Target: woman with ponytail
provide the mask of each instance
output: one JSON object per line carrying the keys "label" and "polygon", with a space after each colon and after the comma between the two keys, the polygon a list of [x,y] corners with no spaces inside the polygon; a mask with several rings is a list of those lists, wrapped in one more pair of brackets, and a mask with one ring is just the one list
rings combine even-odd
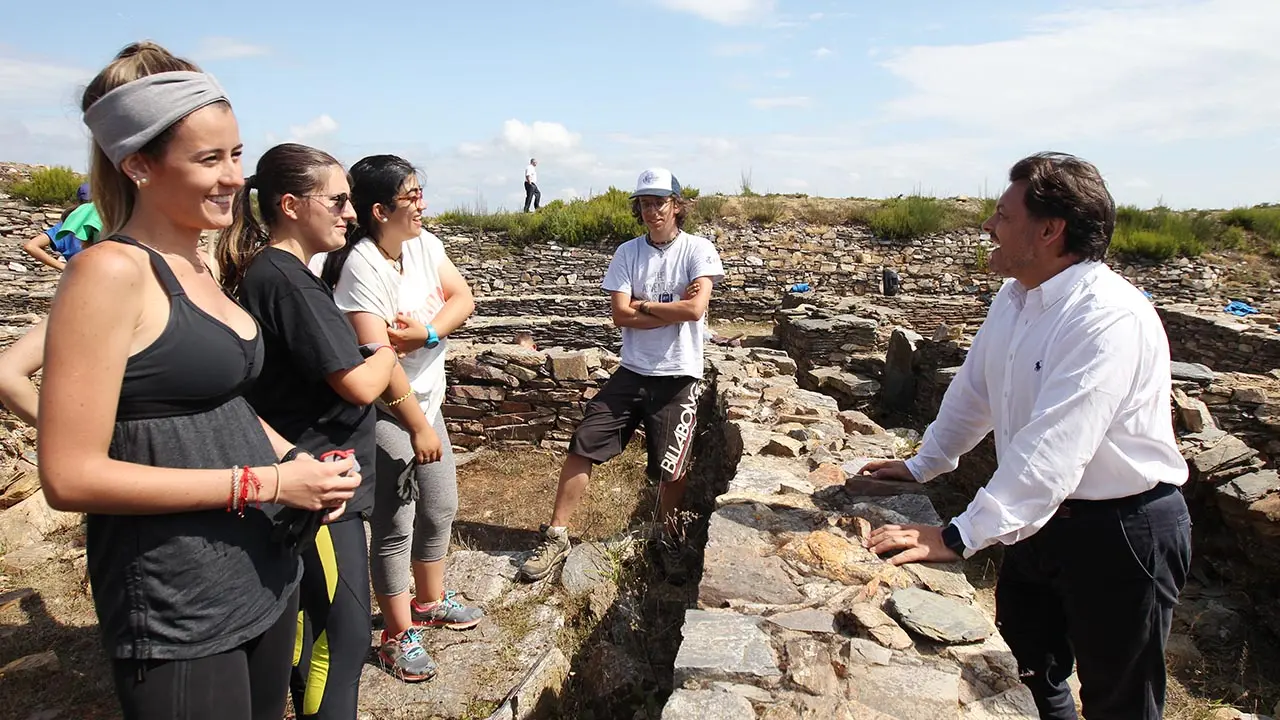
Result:
{"label": "woman with ponytail", "polygon": [[[377,489],[371,524],[371,579],[385,625],[379,652],[384,664],[394,665],[406,643],[417,643],[418,625],[463,630],[479,624],[484,612],[462,604],[444,586],[444,563],[457,506],[456,470],[440,408],[446,388],[444,338],[469,318],[475,305],[468,285],[446,254],[440,239],[422,229],[423,193],[414,167],[404,160],[387,154],[360,159],[350,170],[358,226],[348,235],[348,245],[326,258],[323,277],[334,287],[335,301],[347,314],[361,343],[395,343],[409,382],[393,379],[386,408],[379,405],[377,423]],[[430,423],[407,423],[393,412],[405,405],[418,405]],[[415,592],[409,593],[411,574]],[[397,672],[403,680],[415,679]]]}
{"label": "woman with ponytail", "polygon": [[[304,570],[300,593],[302,625],[295,647],[295,668],[291,685],[297,717],[348,720],[356,717],[360,673],[368,653],[371,628],[367,542],[363,520],[372,510],[375,460],[375,418],[371,404],[386,391],[394,372],[407,383],[390,344],[359,345],[354,331],[334,302],[331,290],[306,267],[313,256],[343,247],[348,224],[355,219],[346,172],[332,155],[292,142],[272,147],[259,159],[256,170],[237,195],[232,225],[219,236],[216,248],[224,288],[233,293],[261,326],[266,352],[262,375],[247,397],[259,415],[301,451],[320,459],[336,451],[353,451],[364,478],[341,520],[319,528],[303,555]],[[407,421],[426,423],[419,407],[405,403],[399,411],[417,413]],[[423,672],[426,653],[418,654],[409,670]]]}
{"label": "woman with ponytail", "polygon": [[234,192],[243,184],[238,127],[225,93],[214,79],[153,43],[130,44],[87,85],[81,104],[93,139],[92,186],[104,225],[101,239],[69,264],[55,295],[47,328],[45,367],[37,417],[39,466],[46,500],[57,510],[87,512],[87,562],[96,611],[123,716],[128,719],[221,718],[280,720],[286,702],[301,565],[297,546],[276,534],[272,517],[281,506],[324,512],[336,520],[361,481],[350,460],[326,464],[305,456],[289,459],[293,446],[260,420],[243,396],[263,366],[263,339],[254,319],[223,293],[208,271],[199,249],[201,232],[229,225]]}

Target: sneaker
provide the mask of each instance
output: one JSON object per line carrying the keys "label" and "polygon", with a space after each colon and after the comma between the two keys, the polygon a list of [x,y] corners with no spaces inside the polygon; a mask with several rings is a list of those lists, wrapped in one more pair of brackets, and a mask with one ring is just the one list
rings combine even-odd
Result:
{"label": "sneaker", "polygon": [[436,674],[437,665],[423,647],[421,643],[420,630],[415,627],[411,627],[395,638],[390,637],[384,629],[382,633],[378,656],[383,668],[404,682],[417,682],[429,679]]}
{"label": "sneaker", "polygon": [[660,571],[669,584],[679,586],[684,585],[688,577],[684,562],[684,546],[664,533],[660,537],[654,538],[648,545],[649,553],[655,565]]}
{"label": "sneaker", "polygon": [[541,526],[542,540],[532,554],[522,565],[519,573],[522,578],[531,581],[541,580],[551,574],[558,565],[567,557],[571,546],[567,530],[554,528],[545,525]]}
{"label": "sneaker", "polygon": [[423,626],[430,627],[443,627],[454,630],[465,630],[475,627],[485,615],[480,608],[466,606],[455,600],[455,591],[447,591],[439,602],[428,605],[419,604],[415,599],[411,600],[411,609],[413,620]]}

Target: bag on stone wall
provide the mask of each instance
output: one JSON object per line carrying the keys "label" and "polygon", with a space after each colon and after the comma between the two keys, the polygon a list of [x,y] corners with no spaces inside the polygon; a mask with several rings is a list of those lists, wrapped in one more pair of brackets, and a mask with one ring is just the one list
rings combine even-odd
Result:
{"label": "bag on stone wall", "polygon": [[886,296],[893,296],[897,294],[900,288],[901,282],[900,277],[894,270],[888,269],[883,270],[883,294]]}

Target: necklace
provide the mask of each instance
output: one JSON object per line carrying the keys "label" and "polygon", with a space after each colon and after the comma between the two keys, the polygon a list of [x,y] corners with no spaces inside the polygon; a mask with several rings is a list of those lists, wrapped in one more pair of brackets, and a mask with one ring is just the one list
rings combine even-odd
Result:
{"label": "necklace", "polygon": [[403,251],[401,252],[401,256],[393,258],[376,240],[375,245],[382,255],[391,263],[398,273],[403,274],[403,266],[402,261]]}

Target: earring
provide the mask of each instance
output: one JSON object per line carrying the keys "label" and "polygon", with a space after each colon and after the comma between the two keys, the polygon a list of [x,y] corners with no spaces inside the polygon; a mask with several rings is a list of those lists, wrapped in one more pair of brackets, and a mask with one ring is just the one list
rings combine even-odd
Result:
{"label": "earring", "polygon": [[381,219],[380,217],[380,222],[384,222],[382,223],[388,222],[388,218],[384,217],[382,217]]}
{"label": "earring", "polygon": [[144,178],[135,178],[136,185],[140,188],[148,184],[149,181],[148,178],[142,177]]}

